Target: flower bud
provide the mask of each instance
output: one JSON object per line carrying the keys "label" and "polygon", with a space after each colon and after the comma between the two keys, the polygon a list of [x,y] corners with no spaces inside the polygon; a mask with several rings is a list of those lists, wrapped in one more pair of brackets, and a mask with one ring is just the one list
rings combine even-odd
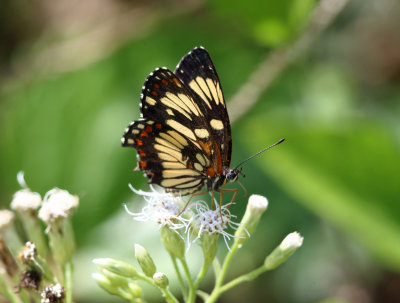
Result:
{"label": "flower bud", "polygon": [[93,262],[94,263],[101,269],[105,269],[117,275],[123,276],[124,277],[133,278],[137,276],[137,272],[135,268],[131,265],[127,263],[109,258],[97,258],[99,259],[94,259]]}
{"label": "flower bud", "polygon": [[156,285],[161,288],[164,289],[169,286],[169,281],[167,277],[164,273],[160,272],[156,272],[153,276],[153,279]]}
{"label": "flower bud", "polygon": [[293,232],[286,236],[279,246],[265,259],[264,266],[267,270],[271,270],[277,267],[284,262],[302,245],[303,241],[303,237],[297,232]]}
{"label": "flower bud", "polygon": [[29,240],[35,243],[37,249],[40,255],[44,257],[46,256],[47,248],[46,241],[42,231],[42,228],[38,219],[38,213],[37,211],[41,204],[42,200],[40,194],[33,192],[28,189],[25,189],[18,191],[14,194],[13,199],[11,203],[11,209],[15,210],[20,215],[23,226]]}
{"label": "flower bud", "polygon": [[260,220],[262,214],[264,213],[268,206],[268,200],[264,197],[260,195],[251,195],[248,202],[246,210],[239,227],[235,233],[235,244],[241,246],[248,240],[250,236],[255,230]]}
{"label": "flower bud", "polygon": [[113,295],[119,295],[119,291],[118,287],[113,285],[109,279],[103,275],[99,273],[94,273],[93,272],[92,277],[100,287],[109,293]]}
{"label": "flower bud", "polygon": [[217,251],[219,234],[217,233],[213,234],[203,233],[201,237],[200,237],[202,252],[203,250],[204,264],[208,265],[212,263],[215,258]]}
{"label": "flower bud", "polygon": [[184,258],[185,250],[185,244],[180,234],[176,231],[170,228],[166,225],[165,225],[160,228],[161,235],[161,239],[167,251],[172,255],[177,258],[182,259]]}
{"label": "flower bud", "polygon": [[78,197],[71,195],[68,191],[55,188],[46,193],[44,201],[38,215],[47,225],[47,230],[49,237],[50,246],[54,256],[55,261],[61,265],[67,264],[72,256],[74,249],[74,238],[73,229],[70,221],[70,217],[79,203]]}
{"label": "flower bud", "polygon": [[156,271],[156,267],[150,255],[145,248],[138,244],[135,244],[135,255],[138,262],[144,274],[149,277],[153,277],[153,276]]}

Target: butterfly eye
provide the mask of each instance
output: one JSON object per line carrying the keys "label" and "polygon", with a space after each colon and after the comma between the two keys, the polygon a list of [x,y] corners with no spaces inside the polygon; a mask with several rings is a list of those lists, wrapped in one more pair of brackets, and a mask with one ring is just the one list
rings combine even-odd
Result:
{"label": "butterfly eye", "polygon": [[239,174],[239,170],[237,169],[232,169],[228,171],[226,175],[226,179],[230,182],[235,182],[237,179]]}

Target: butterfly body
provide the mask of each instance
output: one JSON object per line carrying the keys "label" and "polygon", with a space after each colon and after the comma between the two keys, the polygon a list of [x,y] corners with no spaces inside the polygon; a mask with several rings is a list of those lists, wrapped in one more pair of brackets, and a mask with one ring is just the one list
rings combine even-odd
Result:
{"label": "butterfly body", "polygon": [[197,47],[183,57],[173,72],[166,68],[158,68],[150,74],[143,85],[140,104],[141,118],[131,123],[125,131],[122,140],[122,145],[132,147],[137,150],[138,165],[137,169],[142,170],[149,179],[149,183],[161,185],[168,192],[184,195],[191,194],[206,186],[208,191],[219,191],[220,187],[231,181],[236,181],[240,171],[236,169],[230,169],[232,143],[230,123],[219,79],[208,52],[203,47]]}

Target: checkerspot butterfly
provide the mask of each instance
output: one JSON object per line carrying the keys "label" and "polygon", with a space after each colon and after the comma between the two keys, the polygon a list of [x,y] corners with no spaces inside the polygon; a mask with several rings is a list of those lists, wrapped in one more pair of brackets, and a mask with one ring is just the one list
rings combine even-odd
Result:
{"label": "checkerspot butterfly", "polygon": [[[218,76],[209,54],[203,47],[196,47],[181,59],[174,72],[166,68],[157,68],[147,78],[142,88],[140,108],[141,112],[141,118],[131,123],[126,130],[122,139],[122,145],[132,147],[137,150],[138,164],[137,170],[142,170],[149,179],[149,183],[160,185],[168,192],[184,195],[192,194],[206,186],[209,192],[222,191],[220,187],[231,181],[236,181],[241,171],[238,167],[230,169],[232,149],[231,129],[225,101]],[[231,190],[235,196],[238,190]]]}

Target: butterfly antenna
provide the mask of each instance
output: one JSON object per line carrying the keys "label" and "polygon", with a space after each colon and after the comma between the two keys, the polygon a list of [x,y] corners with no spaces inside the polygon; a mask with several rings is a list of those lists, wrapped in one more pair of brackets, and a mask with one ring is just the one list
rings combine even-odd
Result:
{"label": "butterfly antenna", "polygon": [[236,169],[244,164],[244,163],[260,154],[269,149],[281,143],[286,139],[284,138],[281,139],[275,143],[267,147],[253,155],[246,159],[240,163],[235,167]]}

